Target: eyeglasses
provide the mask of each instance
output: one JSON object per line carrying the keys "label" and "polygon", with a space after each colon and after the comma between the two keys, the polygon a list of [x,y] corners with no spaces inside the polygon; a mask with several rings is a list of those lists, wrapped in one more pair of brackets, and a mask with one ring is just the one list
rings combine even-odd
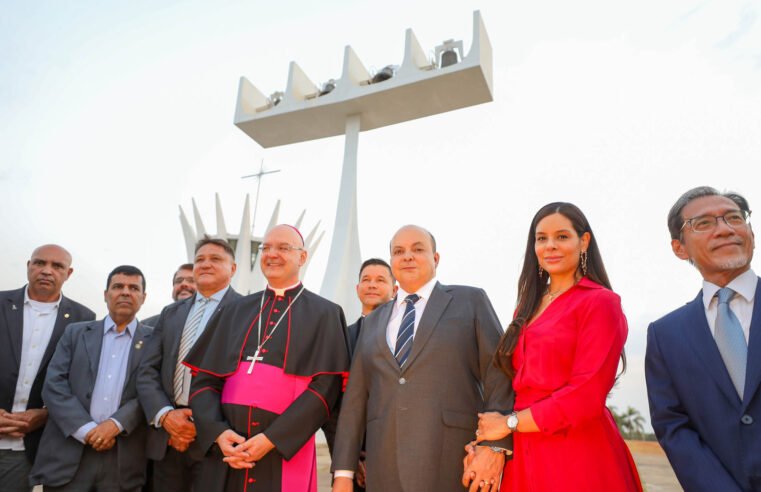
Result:
{"label": "eyeglasses", "polygon": [[689,225],[693,232],[700,233],[708,232],[714,230],[718,225],[719,219],[722,219],[726,225],[734,229],[741,227],[747,224],[751,215],[751,211],[739,210],[734,210],[718,216],[710,215],[706,215],[695,217],[685,220],[680,230],[684,229],[685,226]]}
{"label": "eyeglasses", "polygon": [[268,253],[275,251],[282,254],[286,254],[294,250],[305,250],[301,247],[295,247],[288,244],[282,244],[274,246],[267,244],[260,244],[258,247],[259,252]]}

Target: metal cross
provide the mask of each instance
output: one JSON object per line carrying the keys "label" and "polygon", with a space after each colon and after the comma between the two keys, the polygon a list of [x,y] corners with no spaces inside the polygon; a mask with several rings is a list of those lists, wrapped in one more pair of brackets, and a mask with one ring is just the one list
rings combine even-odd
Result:
{"label": "metal cross", "polygon": [[252,374],[252,372],[254,368],[254,366],[257,361],[261,361],[263,360],[263,356],[259,356],[260,350],[260,348],[258,348],[253,356],[249,356],[245,359],[248,361],[252,361],[248,369],[247,374]]}
{"label": "metal cross", "polygon": [[252,232],[255,223],[257,211],[259,194],[262,178],[265,175],[280,172],[280,170],[276,170],[266,171],[263,170],[263,158],[260,165],[260,169],[258,173],[242,176],[241,179],[253,178],[257,178],[257,190],[254,208],[252,223]]}

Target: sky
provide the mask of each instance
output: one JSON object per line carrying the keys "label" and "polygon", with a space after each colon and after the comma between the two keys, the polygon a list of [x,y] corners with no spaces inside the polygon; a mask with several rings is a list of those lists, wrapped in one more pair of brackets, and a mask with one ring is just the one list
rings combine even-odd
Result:
{"label": "sky", "polygon": [[240,179],[260,168],[281,170],[264,178],[254,231],[261,235],[277,200],[282,200],[280,221],[293,221],[305,209],[304,230],[318,224],[326,236],[314,255],[304,283],[315,291],[321,286],[334,222],[343,151],[341,136],[264,150],[232,124],[239,78],[244,75],[266,95],[286,87],[289,61],[296,61],[316,84],[340,76],[344,45],[350,45],[370,71],[402,62],[405,28],[412,28],[427,54],[445,39],[462,39],[467,53],[471,43],[473,10],[480,10],[493,47],[494,102],[362,133],[359,140],[358,211],[362,257],[388,257],[387,242],[402,224],[418,223],[435,233],[441,257],[437,278],[443,283],[484,287],[505,326],[511,317],[531,217],[542,205],[554,201],[572,201],[586,213],[598,240],[614,290],[620,294],[629,321],[628,366],[609,402],[621,409],[631,405],[648,417],[643,365],[647,324],[695,297],[702,281],[696,270],[673,256],[665,223],[667,211],[682,191],[703,184],[741,192],[753,206],[761,202],[761,117],[761,1],[721,0],[612,2],[603,0],[559,1],[354,1],[290,2],[115,1],[31,2],[4,0],[0,26],[0,223],[3,229],[0,289],[18,288],[26,282],[25,263],[35,246],[55,241],[72,251],[74,272],[63,293],[106,315],[102,294],[107,273],[118,264],[135,264],[146,273],[148,298],[140,314],[148,318],[170,301],[171,273],[186,260],[178,206],[190,213],[194,198],[208,228],[214,230],[214,195],[219,192],[229,230],[237,230],[246,193],[255,194],[256,181]]}

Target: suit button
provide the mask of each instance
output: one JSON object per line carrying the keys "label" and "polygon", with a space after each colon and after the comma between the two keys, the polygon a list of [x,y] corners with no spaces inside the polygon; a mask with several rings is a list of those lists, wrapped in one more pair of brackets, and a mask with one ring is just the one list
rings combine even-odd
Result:
{"label": "suit button", "polygon": [[406,384],[406,379],[402,377],[402,378],[399,379],[399,384],[402,385]]}
{"label": "suit button", "polygon": [[747,414],[746,414],[741,417],[741,422],[746,425],[750,425],[753,424],[754,420],[753,417]]}

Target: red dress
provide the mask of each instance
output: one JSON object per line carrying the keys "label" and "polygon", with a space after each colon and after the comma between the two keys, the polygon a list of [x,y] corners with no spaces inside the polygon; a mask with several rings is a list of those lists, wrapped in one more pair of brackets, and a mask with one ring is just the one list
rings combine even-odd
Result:
{"label": "red dress", "polygon": [[611,415],[605,405],[607,396],[614,383],[620,354],[626,340],[628,329],[618,295],[585,277],[579,283],[553,301],[541,315],[522,331],[513,359],[516,375],[512,385],[516,393],[515,411],[530,407],[540,432],[514,434],[514,455],[505,468],[500,492],[539,492],[578,491],[591,492],[642,491],[636,467]]}

